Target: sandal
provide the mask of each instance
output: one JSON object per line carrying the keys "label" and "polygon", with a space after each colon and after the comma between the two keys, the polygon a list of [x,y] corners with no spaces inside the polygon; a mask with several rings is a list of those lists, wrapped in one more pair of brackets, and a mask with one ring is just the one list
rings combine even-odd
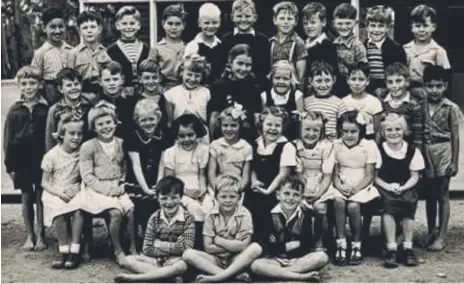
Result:
{"label": "sandal", "polygon": [[355,265],[353,266],[360,265],[362,263],[363,259],[361,252],[359,248],[353,248],[352,251],[351,256],[349,261],[349,265]]}
{"label": "sandal", "polygon": [[347,262],[346,253],[346,249],[339,247],[338,246],[335,256],[335,264],[338,266],[346,266]]}

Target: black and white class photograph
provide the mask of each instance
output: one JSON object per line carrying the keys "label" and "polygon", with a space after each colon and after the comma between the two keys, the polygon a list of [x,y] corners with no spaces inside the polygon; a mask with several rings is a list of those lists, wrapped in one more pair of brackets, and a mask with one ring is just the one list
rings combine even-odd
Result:
{"label": "black and white class photograph", "polygon": [[464,11],[464,0],[22,0],[1,0],[1,177],[1,283],[462,283],[464,279]]}

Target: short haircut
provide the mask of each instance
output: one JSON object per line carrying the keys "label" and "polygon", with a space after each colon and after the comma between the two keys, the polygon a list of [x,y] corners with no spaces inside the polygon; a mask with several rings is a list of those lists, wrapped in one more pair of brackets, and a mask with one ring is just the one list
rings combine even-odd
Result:
{"label": "short haircut", "polygon": [[356,20],[357,16],[357,12],[356,8],[352,5],[348,3],[342,3],[336,7],[333,13],[333,18]]}
{"label": "short haircut", "polygon": [[320,20],[323,21],[327,21],[327,10],[325,6],[322,3],[318,2],[311,2],[304,6],[304,7],[301,12],[301,18],[304,20],[308,20],[314,15],[318,14]]}
{"label": "short haircut", "polygon": [[424,82],[437,81],[449,82],[450,78],[450,74],[449,70],[442,67],[443,66],[435,65],[429,65],[424,69],[423,76],[423,80]]}
{"label": "short haircut", "polygon": [[57,132],[53,134],[52,134],[55,139],[56,140],[60,143],[64,142],[62,137],[63,137],[66,131],[66,126],[70,123],[74,122],[78,123],[82,123],[82,130],[84,130],[84,121],[81,119],[76,117],[71,114],[62,114],[58,123],[57,128]]}
{"label": "short haircut", "polygon": [[353,111],[348,111],[342,114],[337,120],[337,126],[338,136],[341,137],[342,133],[342,128],[344,123],[352,123],[357,125],[360,131],[359,138],[359,140],[365,138],[366,132],[366,125],[359,122],[358,123],[358,118],[359,112],[356,110],[351,110]]}
{"label": "short haircut", "polygon": [[207,2],[200,6],[199,11],[198,19],[200,20],[205,17],[209,17],[218,18],[220,19],[221,13],[221,11],[219,7],[215,4]]}
{"label": "short haircut", "polygon": [[144,59],[140,64],[137,70],[139,76],[140,75],[144,72],[155,73],[156,73],[160,75],[160,67],[156,60],[150,59]]}
{"label": "short haircut", "polygon": [[254,2],[252,1],[254,0],[234,0],[233,4],[232,5],[232,9],[231,13],[232,15],[238,12],[242,12],[243,10],[250,9],[256,14],[256,7]]}
{"label": "short haircut", "polygon": [[173,176],[166,176],[159,180],[155,187],[155,191],[157,196],[162,195],[174,194],[178,194],[182,197],[184,193],[184,182],[178,178]]}
{"label": "short haircut", "polygon": [[54,19],[61,19],[66,20],[66,18],[62,10],[61,9],[53,8],[49,8],[44,11],[41,18],[42,20],[43,25],[45,26],[51,21]]}
{"label": "short haircut", "polygon": [[124,75],[123,72],[121,64],[119,62],[115,61],[112,60],[102,66],[100,70],[100,77],[104,70],[108,70],[109,71],[111,75],[121,74],[122,76]]}
{"label": "short haircut", "polygon": [[41,73],[39,69],[38,68],[27,65],[28,66],[21,67],[17,72],[15,78],[18,83],[20,82],[20,80],[27,78],[31,78],[36,80],[40,82],[42,79],[43,78]]}
{"label": "short haircut", "polygon": [[118,122],[116,114],[116,106],[108,102],[101,100],[93,107],[89,110],[88,117],[88,126],[89,130],[93,131],[95,130],[95,126],[94,124],[96,119],[106,116],[111,116],[114,120],[117,125]]}
{"label": "short haircut", "polygon": [[318,75],[322,75],[324,73],[329,74],[334,77],[336,76],[335,73],[335,67],[330,64],[324,61],[319,61],[320,60],[313,62],[313,63],[310,67],[309,73],[310,77],[313,77]]}
{"label": "short haircut", "polygon": [[327,120],[322,112],[316,111],[305,111],[299,114],[299,122],[300,136],[301,134],[301,128],[304,120],[305,121],[321,121],[322,124],[320,136],[320,140],[325,138],[325,126],[327,122]]}
{"label": "short haircut", "polygon": [[203,80],[209,76],[211,72],[210,64],[207,61],[205,57],[201,56],[198,54],[193,53],[186,56],[183,60],[181,64],[179,65],[178,74],[179,78],[183,76],[181,75],[184,70],[188,70],[192,72],[201,73],[203,77]]}
{"label": "short haircut", "polygon": [[358,71],[362,72],[367,77],[371,76],[370,75],[370,69],[368,63],[362,62],[360,62],[350,68],[348,74],[347,78],[349,78],[350,75],[355,72]]}
{"label": "short haircut", "polygon": [[227,174],[223,174],[218,176],[215,183],[215,195],[216,195],[222,190],[230,190],[235,192],[239,194],[240,196],[241,192],[241,187],[240,178],[232,175]]}
{"label": "short haircut", "polygon": [[102,25],[102,19],[99,13],[91,11],[84,11],[80,13],[77,18],[77,27],[79,28],[82,23],[91,21],[95,21],[98,25]]}
{"label": "short haircut", "polygon": [[276,71],[280,69],[282,69],[286,70],[290,72],[292,86],[295,87],[299,82],[297,78],[296,72],[295,68],[293,64],[286,60],[280,60],[276,62],[275,62],[272,67],[270,73],[268,77],[272,81]]}
{"label": "short haircut", "polygon": [[64,80],[67,80],[72,81],[77,80],[82,83],[82,77],[78,71],[74,69],[70,68],[64,68],[58,72],[57,76],[55,81],[57,86],[62,86]]}
{"label": "short haircut", "polygon": [[133,120],[137,122],[140,117],[144,114],[152,114],[157,116],[158,118],[158,122],[161,120],[162,116],[162,112],[158,104],[154,100],[145,98],[140,100],[139,100],[134,107]]}
{"label": "short haircut", "polygon": [[388,123],[391,123],[396,122],[400,123],[403,129],[404,135],[407,136],[410,134],[409,127],[406,118],[402,115],[401,115],[397,113],[389,112],[382,115],[380,121],[380,130],[381,136],[385,138],[385,128]]}
{"label": "short haircut", "polygon": [[282,11],[287,11],[294,15],[297,20],[298,18],[298,8],[295,3],[288,1],[284,1],[278,3],[273,6],[273,16],[275,17]]}
{"label": "short haircut", "polygon": [[193,114],[183,114],[173,121],[171,128],[171,132],[175,138],[179,135],[178,134],[180,126],[184,126],[185,127],[191,125],[198,138],[204,137],[207,134],[204,126],[200,119],[195,115]]}
{"label": "short haircut", "polygon": [[288,175],[281,183],[278,190],[279,190],[285,186],[285,185],[289,185],[290,187],[291,188],[300,192],[304,192],[305,188],[305,181],[300,175],[295,173],[292,173]]}
{"label": "short haircut", "polygon": [[391,76],[395,75],[402,76],[406,79],[409,80],[410,76],[410,72],[408,68],[405,64],[398,62],[394,62],[386,67],[385,71],[385,75],[387,76]]}
{"label": "short haircut", "polygon": [[426,19],[430,17],[432,23],[436,23],[437,18],[437,14],[435,9],[427,5],[423,4],[417,6],[411,11],[410,18],[412,23],[416,22],[419,23],[425,23]]}
{"label": "short haircut", "polygon": [[117,21],[121,20],[124,16],[133,16],[136,20],[140,22],[141,20],[141,15],[138,9],[137,9],[133,6],[123,6],[123,7],[119,9],[115,16],[116,20]]}
{"label": "short haircut", "polygon": [[183,5],[179,3],[180,4],[174,4],[167,6],[164,10],[162,14],[162,20],[163,22],[167,20],[170,17],[176,17],[180,18],[184,23],[188,14],[185,11]]}
{"label": "short haircut", "polygon": [[376,22],[383,23],[389,26],[393,24],[393,9],[389,7],[387,7],[383,5],[375,5],[377,6],[369,7],[367,10],[366,17],[366,21],[367,23],[372,22]]}
{"label": "short haircut", "polygon": [[282,118],[283,131],[286,127],[289,119],[289,115],[285,109],[279,106],[268,106],[270,107],[265,107],[259,116],[258,124],[258,128],[261,133],[262,131],[263,123],[266,117],[270,115]]}

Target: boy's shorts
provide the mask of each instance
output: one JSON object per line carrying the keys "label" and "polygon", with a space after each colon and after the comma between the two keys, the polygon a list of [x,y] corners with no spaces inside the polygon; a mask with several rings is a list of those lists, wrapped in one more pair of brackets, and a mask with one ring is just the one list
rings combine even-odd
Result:
{"label": "boy's shorts", "polygon": [[133,257],[137,260],[143,262],[159,267],[163,267],[170,266],[177,262],[182,260],[182,258],[178,256],[164,257],[150,257],[143,254],[139,254],[141,255],[131,256]]}
{"label": "boy's shorts", "polygon": [[288,267],[293,265],[298,259],[299,258],[286,258],[274,257],[270,259],[272,259],[279,263],[281,267]]}
{"label": "boy's shorts", "polygon": [[[444,142],[440,143],[435,143],[424,146],[427,147],[430,155],[432,165],[427,165],[427,169],[428,168],[432,169],[433,173],[433,177],[443,177],[447,175],[446,172],[448,168],[451,164],[452,155],[452,151],[451,142]],[[430,175],[427,177],[431,177]]]}
{"label": "boy's shorts", "polygon": [[237,255],[232,255],[224,256],[216,255],[215,258],[216,263],[220,268],[225,269],[232,263],[236,256]]}
{"label": "boy's shorts", "polygon": [[19,190],[23,192],[34,192],[38,189],[36,188],[41,188],[41,184],[42,176],[41,172],[39,173],[32,174],[20,173],[16,173],[15,177],[13,180],[14,189]]}

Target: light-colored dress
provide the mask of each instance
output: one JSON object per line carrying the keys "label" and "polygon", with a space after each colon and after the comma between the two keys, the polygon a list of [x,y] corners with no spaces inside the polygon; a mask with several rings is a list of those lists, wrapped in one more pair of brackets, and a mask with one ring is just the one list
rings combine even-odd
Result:
{"label": "light-colored dress", "polygon": [[[335,163],[338,164],[339,170],[338,174],[341,181],[346,184],[354,186],[362,180],[366,173],[366,164],[374,164],[378,163],[380,155],[379,151],[374,141],[362,139],[356,146],[349,148],[340,140],[336,140],[334,143],[334,149]],[[352,196],[348,197],[345,196],[334,187],[334,197],[360,203],[366,203],[378,197],[379,197],[379,192],[373,184],[374,180],[372,180],[372,183]]]}
{"label": "light-colored dress", "polygon": [[43,192],[42,199],[44,206],[44,222],[45,226],[51,226],[55,217],[81,209],[83,202],[83,194],[81,191],[81,180],[79,172],[79,152],[77,151],[70,153],[65,152],[60,145],[56,145],[48,152],[44,156],[41,167],[44,172],[51,174],[52,178],[51,185],[55,191],[60,191],[67,190],[75,193],[74,197],[68,202],[63,201],[60,197],[50,192],[46,191]]}

